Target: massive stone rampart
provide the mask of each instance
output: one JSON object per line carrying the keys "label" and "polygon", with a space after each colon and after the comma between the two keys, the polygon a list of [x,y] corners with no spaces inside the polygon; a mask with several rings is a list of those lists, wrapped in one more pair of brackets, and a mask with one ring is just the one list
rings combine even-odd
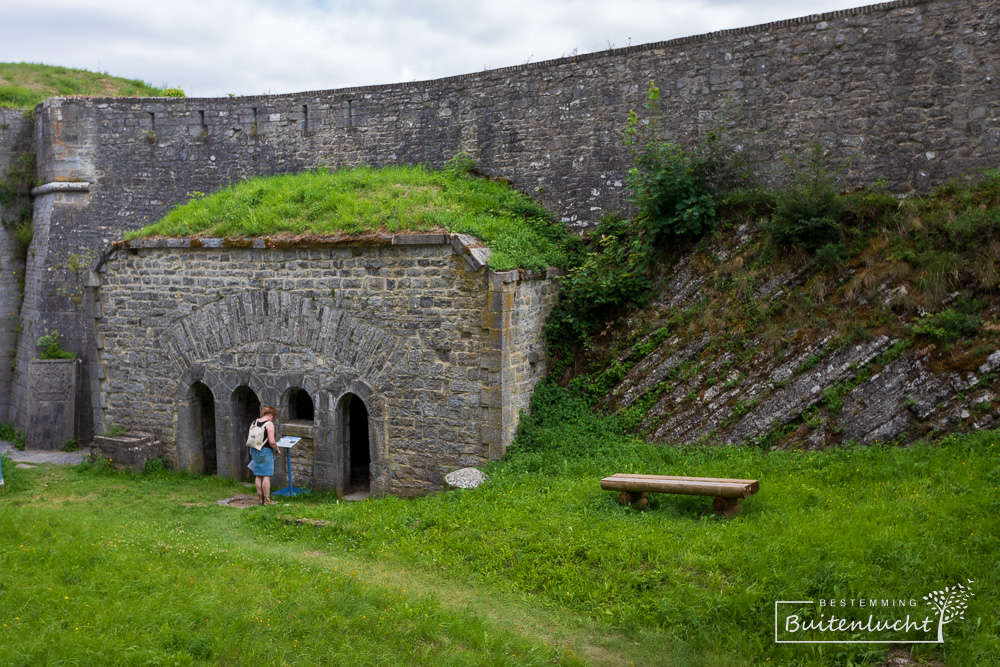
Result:
{"label": "massive stone rampart", "polygon": [[437,80],[286,95],[223,99],[50,99],[36,110],[36,142],[42,186],[36,199],[36,234],[29,261],[14,391],[14,413],[27,394],[19,381],[39,335],[58,328],[75,351],[86,354],[80,262],[129,229],[151,222],[188,197],[252,176],[289,172],[322,165],[420,163],[438,167],[460,150],[471,154],[489,174],[506,179],[560,213],[568,225],[585,225],[626,204],[623,184],[627,158],[621,140],[629,109],[641,109],[650,80],[659,85],[666,138],[689,144],[732,117],[763,147],[763,162],[781,176],[783,155],[804,152],[814,141],[822,141],[838,159],[853,158],[844,176],[847,185],[884,179],[896,190],[922,190],[976,167],[995,166],[1000,141],[998,4],[996,0],[900,0],[829,14]]}

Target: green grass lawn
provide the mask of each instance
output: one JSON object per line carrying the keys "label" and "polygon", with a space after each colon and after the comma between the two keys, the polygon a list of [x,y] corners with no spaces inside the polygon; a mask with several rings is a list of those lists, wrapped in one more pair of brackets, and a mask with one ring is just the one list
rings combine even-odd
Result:
{"label": "green grass lawn", "polygon": [[274,236],[287,238],[441,231],[475,235],[493,250],[488,264],[497,271],[518,268],[542,269],[565,265],[567,248],[575,241],[562,224],[536,202],[502,182],[475,177],[455,167],[436,172],[421,167],[393,166],[376,169],[365,167],[335,170],[320,169],[293,174],[251,178],[206,196],[194,195],[191,201],[172,210],[158,222],[124,236],[128,239],[154,236],[235,238]]}
{"label": "green grass lawn", "polygon": [[[1000,538],[996,530],[1000,481],[999,432],[981,432],[935,444],[766,453],[750,448],[670,449],[627,439],[613,420],[591,415],[564,392],[548,387],[539,392],[535,411],[509,458],[490,467],[491,480],[476,490],[446,492],[414,500],[386,498],[351,504],[318,493],[271,507],[236,510],[214,502],[245,490],[233,481],[165,473],[134,477],[88,467],[15,470],[4,460],[7,487],[0,497],[0,627],[5,664],[286,664],[482,664],[789,665],[878,664],[892,646],[885,644],[775,644],[774,602],[828,598],[915,598],[920,605],[908,613],[925,615],[923,595],[970,579],[976,583],[965,617],[945,625],[945,643],[909,645],[916,657],[956,665],[1000,663],[1000,622],[996,613]],[[657,495],[645,512],[621,506],[597,482],[614,471],[757,478],[762,488],[733,520],[713,516],[709,498]],[[294,523],[302,517],[325,524]]]}

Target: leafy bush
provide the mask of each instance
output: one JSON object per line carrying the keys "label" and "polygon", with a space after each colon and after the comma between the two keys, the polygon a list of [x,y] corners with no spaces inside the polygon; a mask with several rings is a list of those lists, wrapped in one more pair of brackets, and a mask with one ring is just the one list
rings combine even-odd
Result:
{"label": "leafy bush", "polygon": [[836,244],[842,237],[840,217],[844,210],[844,202],[838,190],[835,179],[827,169],[821,144],[815,144],[805,169],[796,169],[791,186],[778,194],[774,213],[770,221],[764,226],[773,243],[779,247],[797,245],[814,252],[827,244]]}
{"label": "leafy bush", "polygon": [[145,472],[149,474],[154,474],[164,472],[170,469],[169,468],[167,458],[159,457],[147,460],[145,464]]}
{"label": "leafy bush", "polygon": [[628,221],[616,216],[608,216],[601,221],[596,229],[589,235],[590,249],[560,280],[560,300],[546,322],[546,337],[550,345],[560,348],[570,345],[590,334],[600,322],[604,321],[612,314],[623,309],[638,306],[648,298],[651,283],[647,275],[647,253],[642,247],[641,238],[635,234]]}
{"label": "leafy bush", "polygon": [[11,442],[16,449],[24,450],[25,446],[24,433],[18,429],[10,422],[0,422],[0,440]]}
{"label": "leafy bush", "polygon": [[50,333],[39,338],[36,346],[42,348],[37,358],[43,360],[66,359],[72,359],[76,357],[76,353],[62,349],[60,342],[61,334],[56,330],[50,331]]}
{"label": "leafy bush", "polygon": [[[708,231],[715,224],[715,198],[706,178],[707,174],[728,175],[734,171],[724,160],[720,160],[718,148],[726,143],[722,131],[710,133],[695,151],[689,153],[675,143],[661,139],[665,134],[662,115],[659,111],[659,91],[654,82],[650,81],[645,107],[652,112],[652,118],[642,123],[634,111],[629,112],[625,134],[625,145],[631,149],[633,166],[629,169],[626,180],[630,195],[629,200],[637,207],[639,220],[648,236],[646,243],[651,247],[655,242],[677,237],[696,237]],[[710,156],[707,160],[702,155]]]}
{"label": "leafy bush", "polygon": [[978,330],[981,319],[978,315],[960,312],[955,309],[949,308],[939,313],[926,317],[911,326],[911,330],[914,335],[920,335],[932,337],[943,343],[951,343],[961,338],[974,335]]}
{"label": "leafy bush", "polygon": [[636,205],[641,219],[652,240],[674,237],[699,236],[710,230],[714,223],[716,212],[714,197],[709,190],[702,172],[702,163],[694,156],[687,153],[675,144],[654,142],[642,147],[637,153],[634,163],[627,176],[627,182],[631,195],[631,201]]}

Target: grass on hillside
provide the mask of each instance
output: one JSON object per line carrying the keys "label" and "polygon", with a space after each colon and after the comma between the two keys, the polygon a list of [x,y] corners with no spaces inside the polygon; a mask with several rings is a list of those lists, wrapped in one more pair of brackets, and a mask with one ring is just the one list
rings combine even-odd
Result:
{"label": "grass on hillside", "polygon": [[126,233],[126,239],[154,236],[175,237],[258,237],[262,236],[319,237],[381,233],[442,231],[471,234],[493,249],[488,265],[497,271],[518,268],[542,269],[566,264],[566,249],[572,240],[565,227],[540,205],[502,182],[476,177],[459,170],[432,171],[421,167],[387,167],[378,169],[367,167],[335,170],[319,169],[295,174],[252,178],[207,196],[197,193],[189,203],[176,207],[160,221],[135,232]]}
{"label": "grass on hillside", "polygon": [[[0,506],[0,611],[6,659],[12,664],[36,664],[98,656],[111,663],[175,660],[179,664],[314,662],[343,658],[354,664],[454,664],[873,665],[885,658],[889,644],[775,644],[774,609],[777,600],[912,598],[919,604],[906,612],[920,618],[929,613],[922,596],[960,582],[976,582],[965,617],[945,625],[945,644],[903,644],[919,658],[956,666],[1000,662],[996,515],[1000,482],[996,432],[982,432],[932,445],[768,452],[745,448],[659,448],[625,436],[615,420],[595,415],[564,390],[547,383],[536,394],[533,417],[526,421],[512,454],[489,469],[490,481],[475,490],[443,493],[413,500],[388,498],[349,504],[319,493],[272,507],[236,511],[213,503],[238,489],[234,482],[172,474],[129,476],[88,468],[26,471],[4,467],[8,486]],[[645,512],[619,506],[597,480],[615,472],[758,478],[762,488],[733,520],[714,517],[707,498],[655,494]]]}
{"label": "grass on hillside", "polygon": [[78,69],[32,63],[0,63],[0,107],[31,109],[49,97],[82,95],[104,97],[161,96],[170,95],[177,96],[178,89],[158,88],[137,80],[111,76]]}

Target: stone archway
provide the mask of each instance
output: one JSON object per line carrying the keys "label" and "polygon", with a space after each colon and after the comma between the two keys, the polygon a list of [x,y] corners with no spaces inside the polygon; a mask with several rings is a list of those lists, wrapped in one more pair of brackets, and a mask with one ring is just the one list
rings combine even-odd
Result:
{"label": "stone archway", "polygon": [[247,467],[250,461],[250,452],[246,444],[250,423],[260,415],[261,402],[256,392],[247,385],[243,384],[239,386],[233,391],[231,401],[232,429],[230,448],[233,465],[233,474],[234,478],[243,480],[252,479],[253,475]]}
{"label": "stone archway", "polygon": [[317,449],[317,474],[323,474],[326,481],[340,493],[364,490],[375,496],[389,491],[389,446],[387,441],[385,423],[386,411],[385,400],[369,383],[359,377],[345,374],[338,378],[328,387],[333,413],[332,427],[323,447]]}
{"label": "stone archway", "polygon": [[189,429],[187,436],[191,441],[191,447],[201,455],[200,473],[207,475],[216,475],[218,471],[218,454],[216,434],[215,399],[211,389],[199,381],[192,385],[189,392],[186,408],[190,413],[188,421]]}
{"label": "stone archway", "polygon": [[341,429],[336,434],[335,447],[340,447],[343,464],[343,486],[345,493],[371,492],[371,462],[372,458],[369,417],[368,409],[363,400],[354,394],[348,393],[343,396],[338,403],[338,421]]}
{"label": "stone archway", "polygon": [[[259,415],[260,405],[274,405],[279,411],[279,431],[307,439],[290,453],[297,480],[311,478],[311,483],[340,491],[351,484],[342,471],[350,453],[343,451],[343,424],[352,421],[336,408],[348,392],[364,406],[368,421],[369,443],[368,467],[372,494],[389,491],[385,403],[377,387],[389,386],[407,366],[407,342],[394,332],[386,331],[346,313],[288,293],[251,292],[232,296],[209,304],[180,320],[160,337],[161,346],[181,377],[190,381],[202,374],[217,400],[219,474],[247,480],[249,456],[244,442],[250,422]],[[193,472],[201,471],[202,461],[182,453],[180,444],[177,451],[182,467]],[[190,419],[180,418],[177,433],[180,437],[192,428]],[[206,379],[211,375],[218,387]],[[354,459],[364,458],[356,451]],[[356,415],[355,422],[365,419]]]}

